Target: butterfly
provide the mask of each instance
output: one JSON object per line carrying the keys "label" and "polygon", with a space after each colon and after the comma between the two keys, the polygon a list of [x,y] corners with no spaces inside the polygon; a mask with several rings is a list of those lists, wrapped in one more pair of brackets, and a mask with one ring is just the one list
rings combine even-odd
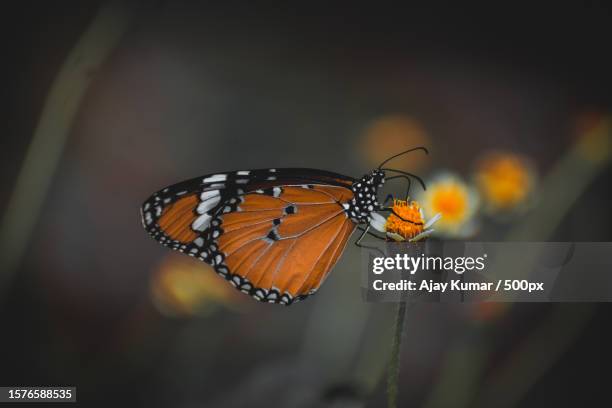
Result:
{"label": "butterfly", "polygon": [[[415,179],[425,188],[423,181],[411,173],[383,167],[388,161],[417,149],[429,153],[423,146],[393,155],[360,179],[318,169],[289,168],[245,170],[205,175],[169,186],[151,195],[141,207],[142,223],[147,232],[160,243],[210,264],[217,273],[241,291],[262,302],[290,305],[316,292],[342,254],[352,233],[357,229],[362,232],[354,244],[364,247],[361,242],[366,234],[383,239],[369,230],[383,232],[386,219],[378,211],[393,211],[392,207],[383,206],[377,201],[378,190],[388,180],[399,178],[407,179],[409,191],[411,178]],[[386,178],[386,172],[396,173],[392,177]]]}

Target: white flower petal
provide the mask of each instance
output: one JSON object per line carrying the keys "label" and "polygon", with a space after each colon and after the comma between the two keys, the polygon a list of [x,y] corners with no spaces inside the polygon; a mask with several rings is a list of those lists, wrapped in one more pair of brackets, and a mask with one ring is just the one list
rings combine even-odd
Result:
{"label": "white flower petal", "polygon": [[434,231],[433,229],[428,229],[416,235],[416,236],[409,240],[409,242],[415,242],[425,238],[431,235]]}
{"label": "white flower petal", "polygon": [[395,241],[399,241],[400,242],[405,241],[405,238],[398,234],[391,232],[387,232],[386,234],[387,236]]}
{"label": "white flower petal", "polygon": [[386,232],[385,226],[386,222],[386,219],[381,215],[377,213],[373,212],[370,215],[371,219],[370,222],[370,226],[377,230],[378,231],[382,232]]}
{"label": "white flower petal", "polygon": [[440,219],[442,216],[442,214],[441,213],[437,213],[437,214],[425,223],[424,227],[425,231],[427,229]]}

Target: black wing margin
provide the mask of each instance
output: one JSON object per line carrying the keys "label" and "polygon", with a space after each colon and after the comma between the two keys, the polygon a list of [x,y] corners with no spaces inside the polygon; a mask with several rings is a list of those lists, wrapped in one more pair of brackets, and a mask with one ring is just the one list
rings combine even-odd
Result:
{"label": "black wing margin", "polygon": [[167,187],[151,195],[141,206],[141,218],[143,226],[152,237],[164,245],[210,262],[210,259],[204,259],[202,250],[207,247],[210,236],[212,218],[220,212],[230,212],[236,209],[240,196],[256,190],[265,190],[284,185],[307,184],[332,185],[349,189],[355,180],[351,177],[323,170],[302,168],[244,170],[222,173],[215,173],[187,180]]}

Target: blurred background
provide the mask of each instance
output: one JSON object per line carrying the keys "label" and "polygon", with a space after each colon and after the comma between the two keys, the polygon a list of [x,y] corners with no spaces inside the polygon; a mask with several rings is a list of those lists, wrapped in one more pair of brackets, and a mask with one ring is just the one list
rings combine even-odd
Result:
{"label": "blurred background", "polygon": [[[199,2],[105,3],[23,1],[3,11],[3,124],[0,169],[1,260],[0,267],[0,385],[75,385],[82,406],[105,406],[120,401],[136,406],[219,407],[231,406],[368,407],[386,404],[386,369],[394,326],[395,304],[367,304],[361,299],[359,252],[350,245],[318,295],[289,308],[258,303],[233,290],[202,263],[167,250],[149,238],[140,225],[139,205],[154,191],[184,179],[215,172],[266,167],[314,167],[359,177],[386,157],[412,146],[427,145],[431,155],[412,154],[394,165],[435,182],[441,172],[461,184],[472,200],[468,220],[448,230],[450,239],[549,241],[611,241],[610,180],[612,73],[610,10],[593,6],[457,8],[383,5],[253,5]],[[416,304],[407,310],[400,365],[399,406],[437,407],[580,405],[609,400],[606,382],[612,356],[607,304],[502,304],[448,305]],[[400,182],[386,192],[404,194]]]}

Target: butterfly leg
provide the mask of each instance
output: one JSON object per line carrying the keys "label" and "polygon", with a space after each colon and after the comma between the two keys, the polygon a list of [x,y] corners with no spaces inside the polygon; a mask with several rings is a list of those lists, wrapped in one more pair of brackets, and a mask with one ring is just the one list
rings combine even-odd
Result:
{"label": "butterfly leg", "polygon": [[[358,230],[361,231],[366,234],[383,241],[386,241],[386,238],[378,235],[369,231],[369,228],[357,227]],[[361,236],[360,237],[361,239]]]}
{"label": "butterfly leg", "polygon": [[382,238],[370,232],[369,231],[369,226],[365,228],[358,227],[358,229],[363,232],[362,233],[355,243],[356,246],[360,248],[370,249],[375,251],[379,253],[384,257],[385,255],[383,251],[376,247],[363,245],[361,243],[362,239],[364,238],[366,234],[368,234],[382,240],[384,240],[384,238]]}

